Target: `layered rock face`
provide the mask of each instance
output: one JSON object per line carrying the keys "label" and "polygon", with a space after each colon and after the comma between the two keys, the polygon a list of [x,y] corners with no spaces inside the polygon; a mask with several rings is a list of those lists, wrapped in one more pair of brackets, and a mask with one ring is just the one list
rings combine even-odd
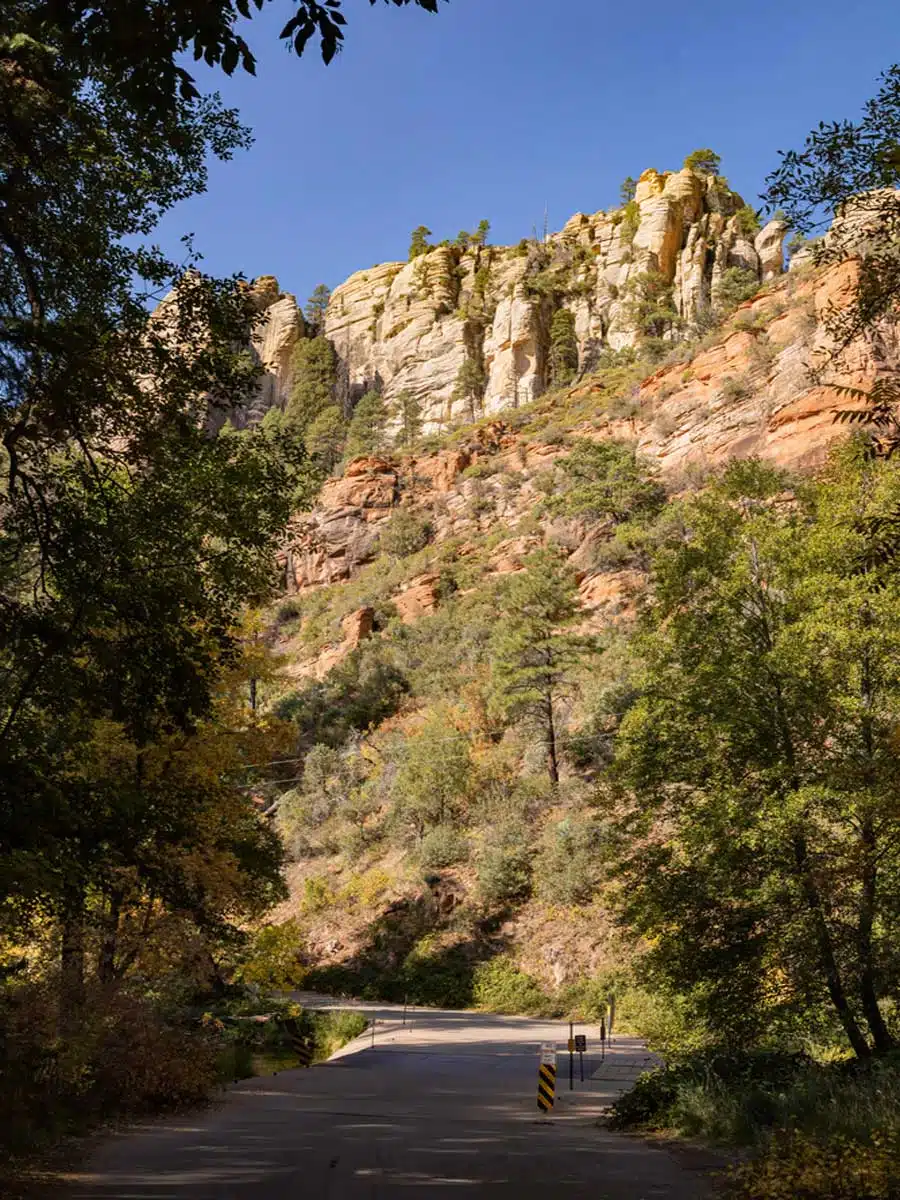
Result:
{"label": "layered rock face", "polygon": [[[649,274],[671,289],[672,304],[686,328],[695,325],[709,309],[725,271],[738,267],[762,282],[781,273],[785,225],[775,220],[755,236],[744,234],[743,200],[719,179],[689,170],[663,174],[650,170],[641,175],[633,203],[612,211],[577,215],[544,243],[526,241],[512,248],[442,246],[407,263],[387,263],[355,274],[333,292],[324,328],[340,359],[343,389],[350,400],[372,387],[380,388],[389,404],[406,392],[420,405],[424,432],[440,432],[452,424],[526,404],[547,389],[551,318],[562,307],[574,314],[581,370],[590,370],[604,350],[631,347],[640,337],[634,297]],[[255,284],[268,315],[255,344],[267,375],[249,421],[256,420],[273,402],[283,406],[289,387],[289,354],[301,329],[293,297],[280,295],[275,281],[268,276]],[[477,387],[460,387],[461,371],[467,362],[478,380]]]}
{"label": "layered rock face", "polygon": [[[854,293],[855,263],[847,262],[822,273],[791,273],[742,306],[713,338],[678,362],[669,363],[629,391],[609,390],[603,371],[573,386],[558,402],[559,419],[569,437],[633,441],[641,454],[676,490],[678,478],[717,467],[734,458],[760,457],[790,469],[807,469],[823,462],[831,442],[846,435],[846,426],[834,420],[836,411],[855,406],[842,387],[867,388],[900,360],[897,332],[888,324],[875,338],[852,343],[836,361],[826,326],[828,314],[848,303]],[[297,518],[286,563],[286,589],[300,591],[349,579],[377,555],[379,531],[399,506],[426,512],[439,541],[515,527],[540,497],[540,480],[567,451],[566,441],[518,434],[511,419],[498,419],[477,427],[468,441],[434,452],[402,457],[361,458],[349,464],[343,476],[326,482],[314,511]],[[496,547],[495,570],[516,569],[530,547],[512,538]],[[468,469],[488,462],[492,467],[474,472]]]}

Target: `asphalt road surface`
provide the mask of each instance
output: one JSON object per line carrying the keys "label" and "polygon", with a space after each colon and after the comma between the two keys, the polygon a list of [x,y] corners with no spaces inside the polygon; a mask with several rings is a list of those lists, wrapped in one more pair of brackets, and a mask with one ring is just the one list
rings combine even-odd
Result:
{"label": "asphalt road surface", "polygon": [[549,1118],[537,1110],[537,1071],[542,1048],[554,1042],[563,1051],[568,1030],[563,1024],[469,1013],[412,1010],[404,1027],[401,1009],[357,1004],[375,1020],[375,1049],[369,1032],[326,1064],[239,1083],[215,1106],[186,1117],[155,1120],[103,1140],[79,1172],[67,1175],[63,1192],[74,1200],[400,1200],[500,1197],[532,1200],[697,1200],[710,1194],[703,1171],[687,1169],[665,1150],[597,1128],[599,1114],[650,1062],[644,1046],[633,1038],[619,1038],[604,1060],[597,1051],[597,1029],[578,1027],[588,1038],[584,1085],[580,1081],[576,1056],[575,1090],[569,1093],[567,1055],[561,1052],[558,1104]]}

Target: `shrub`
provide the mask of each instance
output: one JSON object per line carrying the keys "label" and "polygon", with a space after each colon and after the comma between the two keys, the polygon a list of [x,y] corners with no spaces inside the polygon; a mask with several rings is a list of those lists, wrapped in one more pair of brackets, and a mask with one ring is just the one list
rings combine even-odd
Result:
{"label": "shrub", "polygon": [[621,226],[621,239],[629,244],[633,242],[640,224],[640,207],[633,197],[623,206]]}
{"label": "shrub", "polygon": [[318,1062],[327,1059],[338,1050],[364,1032],[368,1024],[367,1020],[361,1013],[349,1011],[329,1011],[313,1014],[314,1048],[314,1057]]}
{"label": "shrub", "polygon": [[739,1111],[743,1105],[756,1114],[757,1125],[772,1126],[776,1113],[766,1097],[788,1089],[810,1062],[807,1056],[774,1051],[738,1051],[713,1047],[682,1056],[665,1066],[643,1074],[632,1089],[614,1103],[611,1123],[614,1128],[689,1129],[692,1135],[703,1133],[721,1140],[733,1139],[742,1125],[743,1140],[752,1140],[752,1120],[743,1122]]}
{"label": "shrub", "polygon": [[419,851],[419,859],[423,867],[433,869],[445,868],[467,859],[469,851],[468,842],[465,836],[451,826],[440,825],[428,832],[423,839]]}
{"label": "shrub", "polygon": [[0,1122],[0,1149],[8,1153],[30,1153],[51,1139],[79,1130],[110,1116],[138,1115],[201,1102],[213,1091],[217,1080],[216,1060],[218,1047],[210,1032],[177,1010],[170,1010],[124,987],[113,994],[99,991],[89,994],[84,1020],[71,1030],[64,1043],[59,1040],[57,1026],[58,1007],[54,987],[29,983],[0,991],[0,1078],[2,1082],[2,1118]]}
{"label": "shrub", "polygon": [[516,1015],[538,1014],[549,1006],[549,1000],[534,977],[521,971],[507,958],[499,957],[479,964],[475,968],[473,982],[473,998],[477,1006],[488,1011]]}
{"label": "shrub", "polygon": [[303,886],[302,911],[306,913],[314,913],[330,907],[335,903],[336,895],[330,881],[324,876],[313,876],[306,879]]}
{"label": "shrub", "polygon": [[478,857],[477,868],[477,879],[480,896],[484,903],[492,906],[526,899],[531,892],[531,850],[519,830],[506,829],[494,831]]}
{"label": "shrub", "polygon": [[547,902],[568,905],[584,904],[590,900],[597,882],[598,862],[595,829],[588,824],[567,819],[548,829],[543,846],[537,857],[536,885],[540,898]]}
{"label": "shrub", "polygon": [[739,376],[728,376],[723,380],[720,390],[720,397],[731,404],[747,398],[752,394],[752,389],[745,375]]}
{"label": "shrub", "polygon": [[739,230],[744,237],[751,238],[760,231],[761,225],[760,220],[758,215],[751,205],[745,205],[735,213],[735,219]]}
{"label": "shrub", "polygon": [[405,509],[401,509],[394,513],[381,532],[379,542],[380,547],[383,552],[397,559],[409,557],[423,549],[431,541],[434,531],[430,521],[425,517]]}
{"label": "shrub", "polygon": [[714,293],[714,300],[717,308],[723,313],[728,313],[752,297],[759,291],[760,283],[756,272],[746,268],[732,267],[723,272]]}
{"label": "shrub", "polygon": [[276,609],[275,618],[276,624],[280,626],[300,619],[302,615],[302,606],[298,598],[289,598],[279,603]]}
{"label": "shrub", "polygon": [[900,1147],[896,1136],[876,1132],[870,1142],[845,1141],[829,1144],[818,1138],[793,1133],[778,1137],[760,1158],[736,1169],[732,1174],[728,1194],[735,1200],[895,1200],[900,1194]]}

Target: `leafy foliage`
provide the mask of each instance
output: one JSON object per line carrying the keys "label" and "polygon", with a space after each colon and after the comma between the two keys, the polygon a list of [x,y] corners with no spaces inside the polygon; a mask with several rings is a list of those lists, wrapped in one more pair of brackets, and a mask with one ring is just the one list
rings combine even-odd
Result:
{"label": "leafy foliage", "polygon": [[324,284],[318,284],[304,307],[304,317],[313,337],[323,336],[324,332],[325,318],[331,295],[330,289]]}
{"label": "leafy foliage", "polygon": [[656,555],[656,598],[640,647],[647,661],[644,696],[624,718],[617,755],[622,778],[634,789],[633,832],[641,831],[642,843],[625,856],[626,912],[636,928],[656,939],[649,962],[673,988],[690,993],[713,1026],[732,1035],[752,1036],[799,1011],[809,1013],[828,1003],[858,1057],[891,1048],[894,1039],[881,1008],[898,971],[892,932],[900,915],[893,901],[895,757],[891,747],[895,690],[897,580],[889,568],[858,569],[868,550],[871,520],[895,505],[899,477],[891,464],[870,463],[856,445],[837,455],[822,480],[803,489],[794,507],[778,505],[784,481],[760,465],[734,464],[710,492],[685,506],[682,530]]}
{"label": "leafy foliage", "polygon": [[404,448],[408,450],[415,445],[422,433],[422,407],[411,391],[404,389],[397,395],[393,408],[393,414],[399,424],[397,435],[397,441]]}
{"label": "leafy foliage", "polygon": [[900,289],[900,256],[897,249],[900,226],[900,201],[895,190],[900,179],[900,66],[893,66],[882,76],[880,92],[865,105],[860,121],[823,122],[807,137],[803,149],[782,153],[780,167],[768,177],[766,199],[770,207],[783,209],[793,229],[802,235],[814,232],[832,217],[838,218],[828,237],[812,244],[813,260],[823,267],[856,257],[859,267],[855,296],[848,306],[832,309],[825,321],[839,348],[845,348],[855,338],[873,333],[879,321],[895,310]]}
{"label": "leafy foliage", "polygon": [[432,231],[422,224],[414,230],[411,236],[409,252],[409,260],[412,261],[430,252],[434,248],[427,240],[432,235]]}
{"label": "leafy foliage", "polygon": [[561,495],[554,496],[549,503],[550,510],[576,516],[586,516],[595,521],[611,520],[618,523],[634,519],[651,519],[659,513],[665,501],[665,492],[660,483],[651,477],[631,445],[613,441],[596,442],[580,439],[574,442],[571,452],[559,465],[567,483]]}

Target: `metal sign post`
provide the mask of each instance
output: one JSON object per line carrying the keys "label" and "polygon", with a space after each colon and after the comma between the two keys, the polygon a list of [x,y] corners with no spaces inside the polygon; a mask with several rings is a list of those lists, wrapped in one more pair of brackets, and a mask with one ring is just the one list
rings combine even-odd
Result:
{"label": "metal sign post", "polygon": [[605,1016],[602,1016],[600,1026],[601,1034],[600,1032],[601,1044],[601,1060],[605,1060],[605,1053],[607,1037],[607,1033],[606,1020]]}
{"label": "metal sign post", "polygon": [[575,1051],[579,1054],[580,1062],[580,1080],[584,1083],[584,1054],[587,1049],[587,1040],[585,1035],[576,1035],[575,1039]]}
{"label": "metal sign post", "polygon": [[569,1090],[572,1091],[574,1087],[574,1055],[575,1045],[573,1033],[573,1022],[569,1021],[569,1028],[568,1050],[569,1056]]}

